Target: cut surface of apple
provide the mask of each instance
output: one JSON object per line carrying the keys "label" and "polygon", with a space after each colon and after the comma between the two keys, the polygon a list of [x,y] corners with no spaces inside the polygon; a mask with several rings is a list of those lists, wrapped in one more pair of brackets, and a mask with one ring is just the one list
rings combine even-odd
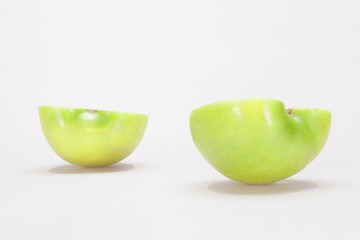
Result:
{"label": "cut surface of apple", "polygon": [[212,166],[221,173],[231,179],[240,182],[250,184],[268,184],[284,179],[300,171],[318,155],[326,143],[329,134],[331,122],[331,113],[326,110],[314,108],[285,109],[284,104],[280,101],[269,99],[235,99],[209,104],[196,109],[190,114],[190,127],[193,140],[197,148]]}
{"label": "cut surface of apple", "polygon": [[70,108],[46,106],[40,106],[39,109],[40,122],[45,136],[49,144],[56,153],[62,158],[68,162],[76,165],[90,167],[97,167],[109,165],[116,163],[125,158],[132,153],[140,142],[142,138],[147,124],[148,116],[143,114],[109,111],[95,110],[76,108]]}

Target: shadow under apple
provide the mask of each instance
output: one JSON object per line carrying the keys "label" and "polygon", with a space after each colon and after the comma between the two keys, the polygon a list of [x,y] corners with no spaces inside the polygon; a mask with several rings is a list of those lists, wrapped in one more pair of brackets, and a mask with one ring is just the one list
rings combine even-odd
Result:
{"label": "shadow under apple", "polygon": [[312,182],[300,180],[285,180],[278,182],[270,184],[264,185],[251,185],[240,183],[233,181],[229,180],[227,181],[223,181],[212,183],[208,187],[209,190],[215,192],[223,194],[232,195],[260,195],[283,194],[302,191],[312,189],[318,187],[318,184]]}
{"label": "shadow under apple", "polygon": [[92,168],[78,166],[74,165],[64,165],[56,167],[49,169],[49,172],[56,174],[81,174],[100,173],[121,172],[130,170],[134,168],[134,165],[125,163],[119,163],[119,164],[102,167],[90,167]]}

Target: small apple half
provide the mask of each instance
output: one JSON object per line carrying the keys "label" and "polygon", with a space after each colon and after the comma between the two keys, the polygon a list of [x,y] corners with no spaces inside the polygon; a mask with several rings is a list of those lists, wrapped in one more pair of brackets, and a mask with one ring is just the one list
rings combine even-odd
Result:
{"label": "small apple half", "polygon": [[215,169],[232,180],[249,184],[268,184],[284,179],[300,171],[318,155],[326,143],[329,133],[331,122],[331,112],[315,108],[293,109],[285,109],[284,104],[280,101],[269,99],[239,99],[219,102],[203,106],[193,111],[190,116],[190,128],[194,143],[200,152]]}
{"label": "small apple half", "polygon": [[97,167],[109,165],[116,163],[125,158],[133,152],[142,138],[147,124],[148,116],[141,114],[110,111],[95,110],[46,106],[39,106],[39,112],[41,125],[45,136],[52,149],[62,158],[68,162],[77,165],[89,167]]}

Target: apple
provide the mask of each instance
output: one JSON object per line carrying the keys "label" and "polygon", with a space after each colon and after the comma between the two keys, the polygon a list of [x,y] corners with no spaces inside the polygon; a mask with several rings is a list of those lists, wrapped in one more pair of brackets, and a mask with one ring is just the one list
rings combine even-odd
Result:
{"label": "apple", "polygon": [[321,109],[313,108],[285,109],[284,104],[280,101],[269,99],[238,99],[218,102],[206,105],[196,109],[190,114],[190,127],[193,140],[197,148],[208,162],[218,171],[230,179],[247,184],[268,184],[284,179],[300,171],[318,155],[326,143],[329,133],[331,122],[331,112]]}
{"label": "apple", "polygon": [[147,124],[148,116],[141,114],[110,111],[95,110],[46,106],[39,106],[39,112],[41,125],[45,136],[52,149],[62,158],[68,162],[76,165],[88,167],[97,167],[109,165],[116,163],[125,158],[133,152],[142,138]]}

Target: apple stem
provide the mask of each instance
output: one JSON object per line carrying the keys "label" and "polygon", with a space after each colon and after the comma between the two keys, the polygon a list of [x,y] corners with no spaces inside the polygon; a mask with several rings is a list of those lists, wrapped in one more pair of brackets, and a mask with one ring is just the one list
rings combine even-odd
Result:
{"label": "apple stem", "polygon": [[286,111],[290,116],[294,116],[295,110],[290,108],[288,109],[286,109]]}
{"label": "apple stem", "polygon": [[97,110],[87,109],[86,112],[91,113],[97,113]]}

